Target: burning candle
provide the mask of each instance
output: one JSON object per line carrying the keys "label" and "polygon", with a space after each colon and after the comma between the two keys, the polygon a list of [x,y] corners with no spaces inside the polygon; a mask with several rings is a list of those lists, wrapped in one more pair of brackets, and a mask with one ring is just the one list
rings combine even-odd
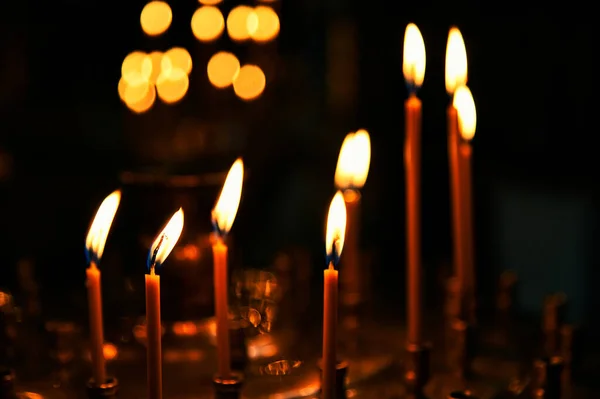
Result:
{"label": "burning candle", "polygon": [[212,244],[214,268],[214,293],[216,324],[218,374],[221,379],[228,379],[231,375],[231,365],[228,308],[228,265],[227,261],[228,249],[224,240],[234,221],[240,201],[243,182],[244,168],[242,158],[235,160],[228,174],[218,200],[212,212],[212,223],[215,231]]}
{"label": "burning candle", "polygon": [[104,199],[98,210],[90,227],[86,240],[86,254],[89,267],[86,269],[87,282],[90,335],[90,350],[94,383],[98,386],[106,382],[106,376],[105,361],[103,349],[104,342],[103,331],[102,299],[101,290],[101,273],[97,266],[101,258],[109,231],[120,202],[121,193],[117,190]]}
{"label": "burning candle", "polygon": [[360,302],[363,291],[361,283],[365,277],[361,265],[361,259],[359,245],[359,224],[360,214],[361,190],[366,181],[370,165],[371,146],[368,131],[361,129],[356,132],[347,135],[342,145],[339,155],[335,176],[335,185],[337,189],[342,190],[347,212],[346,234],[344,255],[340,262],[345,271],[342,275],[342,303],[352,306]]}
{"label": "burning candle", "polygon": [[175,246],[179,238],[183,228],[184,218],[183,210],[180,208],[171,218],[164,228],[155,239],[150,249],[147,262],[148,272],[145,277],[146,307],[146,327],[147,349],[147,373],[148,399],[162,399],[162,355],[161,346],[162,330],[160,308],[160,276],[155,274]]}
{"label": "burning candle", "polygon": [[335,195],[330,205],[327,221],[326,236],[326,251],[328,268],[324,270],[324,294],[323,317],[323,343],[322,376],[321,399],[335,399],[335,376],[337,359],[336,354],[336,337],[337,321],[338,299],[338,271],[334,268],[337,264],[343,248],[346,228],[346,213],[344,197],[339,190]]}
{"label": "burning candle", "polygon": [[405,136],[406,210],[407,268],[407,293],[408,343],[420,344],[422,337],[421,316],[421,286],[420,203],[420,154],[421,118],[421,102],[415,94],[422,84],[424,79],[426,60],[425,48],[422,36],[417,26],[411,23],[407,27],[405,33],[403,55],[403,71],[406,83],[410,93],[409,97],[405,103]]}

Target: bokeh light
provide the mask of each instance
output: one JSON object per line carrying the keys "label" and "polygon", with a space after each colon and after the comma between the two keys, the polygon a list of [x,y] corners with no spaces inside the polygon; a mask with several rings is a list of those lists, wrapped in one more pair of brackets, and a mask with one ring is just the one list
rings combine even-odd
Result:
{"label": "bokeh light", "polygon": [[165,32],[171,24],[172,20],[172,11],[170,7],[166,2],[160,1],[152,1],[147,3],[142,10],[140,17],[140,22],[143,32],[150,36],[157,36]]}
{"label": "bokeh light", "polygon": [[231,85],[239,73],[240,69],[240,62],[234,54],[227,52],[220,52],[213,55],[209,61],[207,67],[207,73],[209,81],[217,88],[225,88]]}
{"label": "bokeh light", "polygon": [[143,113],[147,111],[154,105],[156,98],[156,90],[154,85],[150,85],[148,90],[143,98],[139,101],[135,103],[126,102],[127,107],[132,111],[139,114]]}
{"label": "bokeh light", "polygon": [[185,48],[179,47],[174,47],[165,52],[163,58],[161,62],[161,70],[167,70],[171,68],[178,68],[182,70],[189,75],[192,69],[192,59],[190,54]]}
{"label": "bokeh light", "polygon": [[219,4],[223,1],[221,0],[199,0],[200,3],[204,5],[210,6],[214,6]]}
{"label": "bokeh light", "polygon": [[150,83],[155,84],[158,77],[161,71],[161,64],[163,57],[163,53],[159,51],[155,51],[149,54],[152,64],[152,71],[148,79]]}
{"label": "bokeh light", "polygon": [[227,30],[230,38],[235,41],[242,41],[250,39],[250,33],[248,30],[248,25],[252,26],[252,22],[248,20],[251,18],[258,18],[254,15],[254,11],[250,6],[240,5],[231,10],[227,18]]}
{"label": "bokeh light", "polygon": [[249,35],[252,39],[258,42],[266,42],[272,40],[278,35],[280,28],[280,23],[278,15],[271,7],[265,6],[257,6],[246,22]]}
{"label": "bokeh light", "polygon": [[255,65],[249,65],[249,64],[241,67],[237,76],[233,82],[234,93],[240,98],[246,101],[254,100],[260,96],[264,90],[266,83],[265,75],[261,68]]}
{"label": "bokeh light", "polygon": [[119,82],[118,87],[119,98],[124,102],[129,109],[136,113],[141,113],[145,112],[151,108],[155,101],[156,96],[156,92],[153,84],[148,83],[147,81],[141,80],[132,85],[131,85],[122,77]]}
{"label": "bokeh light", "polygon": [[187,74],[182,69],[174,67],[167,71],[162,71],[157,80],[156,86],[158,97],[164,102],[170,104],[180,101],[185,95],[189,87],[189,79]]}
{"label": "bokeh light", "polygon": [[152,61],[150,56],[145,53],[138,51],[134,51],[126,56],[122,63],[121,72],[122,77],[126,80],[129,85],[134,85],[141,80],[145,80],[148,81],[152,73]]}
{"label": "bokeh light", "polygon": [[222,34],[225,25],[224,18],[220,10],[213,6],[202,6],[195,11],[192,17],[191,24],[192,31],[194,35],[198,40],[206,42],[212,41],[218,38]]}

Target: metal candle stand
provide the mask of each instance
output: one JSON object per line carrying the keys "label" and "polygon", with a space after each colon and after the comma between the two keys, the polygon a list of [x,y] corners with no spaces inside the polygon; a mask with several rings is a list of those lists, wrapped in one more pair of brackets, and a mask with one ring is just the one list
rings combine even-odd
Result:
{"label": "metal candle stand", "polygon": [[115,398],[117,398],[119,383],[117,379],[113,377],[108,377],[104,384],[97,385],[95,381],[92,379],[89,380],[86,387],[86,391],[88,399]]}
{"label": "metal candle stand", "polygon": [[428,344],[420,344],[422,345],[408,343],[406,347],[406,356],[405,363],[404,380],[408,393],[414,397],[419,398],[424,397],[424,389],[430,378],[430,352],[431,346]]}
{"label": "metal candle stand", "polygon": [[[336,399],[346,399],[346,380],[348,372],[348,362],[344,361],[340,361],[336,364],[335,385],[335,391]],[[321,368],[322,363],[320,360],[318,365],[322,372]],[[321,372],[321,378],[322,374]]]}
{"label": "metal candle stand", "polygon": [[216,375],[213,379],[214,395],[215,399],[240,399],[244,380],[243,374],[236,372],[232,372],[230,377],[226,379]]}

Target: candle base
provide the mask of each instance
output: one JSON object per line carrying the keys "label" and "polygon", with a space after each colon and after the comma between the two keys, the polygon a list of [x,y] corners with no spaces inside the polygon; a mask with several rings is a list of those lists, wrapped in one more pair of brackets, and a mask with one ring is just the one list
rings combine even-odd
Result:
{"label": "candle base", "polygon": [[[335,386],[335,394],[336,399],[345,399],[347,390],[346,385],[346,380],[348,372],[348,362],[344,361],[338,361],[336,365]],[[318,365],[320,370],[322,371],[322,361],[319,361]],[[321,397],[321,390],[319,390],[319,397]],[[322,372],[321,374],[322,379]]]}
{"label": "candle base", "polygon": [[452,365],[461,376],[467,379],[472,378],[474,373],[472,368],[473,362],[477,352],[477,345],[478,336],[476,326],[465,322],[461,320],[456,320],[452,325],[452,330],[454,334],[454,360]]}
{"label": "candle base", "polygon": [[477,397],[473,396],[470,391],[466,390],[462,391],[455,391],[450,393],[447,397],[447,399],[477,399]]}
{"label": "candle base", "polygon": [[225,379],[218,376],[218,375],[213,378],[214,396],[215,399],[240,399],[244,380],[242,373],[232,372],[230,377]]}
{"label": "candle base", "polygon": [[424,397],[424,389],[430,378],[430,344],[421,344],[423,345],[409,343],[406,347],[406,356],[405,363],[404,380],[408,393],[417,397]]}
{"label": "candle base", "polygon": [[117,395],[119,383],[117,379],[113,377],[108,377],[105,382],[105,383],[98,385],[96,383],[93,379],[90,379],[87,384],[86,390],[88,399],[113,398],[117,398]]}

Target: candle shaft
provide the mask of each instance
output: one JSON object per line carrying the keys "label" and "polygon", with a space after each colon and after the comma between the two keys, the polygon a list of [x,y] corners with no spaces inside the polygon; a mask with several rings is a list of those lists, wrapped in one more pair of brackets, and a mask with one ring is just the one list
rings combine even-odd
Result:
{"label": "candle shaft", "polygon": [[335,399],[335,379],[337,359],[336,352],[336,340],[338,301],[338,271],[334,269],[331,263],[328,268],[324,272],[324,290],[323,319],[322,378],[322,385],[321,387],[322,393],[321,399]]}
{"label": "candle shaft", "polygon": [[221,239],[216,239],[212,246],[214,262],[214,293],[216,321],[217,354],[218,370],[219,376],[224,379],[229,378],[231,373],[230,338],[229,333],[228,306],[228,282],[227,255],[228,249]]}
{"label": "candle shaft", "polygon": [[359,223],[361,194],[357,190],[349,189],[344,191],[344,198],[346,207],[347,217],[344,245],[344,250],[342,254],[341,262],[344,272],[341,277],[341,302],[347,306],[355,306],[361,302],[363,292],[362,279],[365,277],[362,272],[361,265],[361,258],[359,244]]}
{"label": "candle shaft", "polygon": [[106,379],[105,360],[103,350],[104,341],[103,330],[102,298],[101,295],[101,273],[93,261],[86,271],[87,281],[89,316],[90,338],[90,349],[92,365],[92,372],[94,381],[97,386],[105,383]]}
{"label": "candle shaft", "polygon": [[472,189],[472,148],[469,142],[462,142],[459,148],[461,160],[461,165],[462,195],[464,207],[464,217],[463,215],[464,226],[465,288],[465,294],[467,318],[471,319],[474,318],[475,304],[475,258],[473,212]]}
{"label": "candle shaft", "polygon": [[160,276],[156,275],[152,269],[151,274],[146,274],[145,278],[146,298],[146,325],[147,347],[147,357],[148,399],[162,399],[162,359],[161,342],[162,332],[160,308]]}
{"label": "candle shaft", "polygon": [[420,252],[421,248],[420,225],[420,154],[421,116],[421,102],[413,93],[405,103],[405,160],[406,182],[406,218],[407,228],[406,232],[407,246],[407,291],[408,295],[407,306],[408,330],[408,342],[417,344],[421,342],[422,329],[421,322],[421,259]]}

